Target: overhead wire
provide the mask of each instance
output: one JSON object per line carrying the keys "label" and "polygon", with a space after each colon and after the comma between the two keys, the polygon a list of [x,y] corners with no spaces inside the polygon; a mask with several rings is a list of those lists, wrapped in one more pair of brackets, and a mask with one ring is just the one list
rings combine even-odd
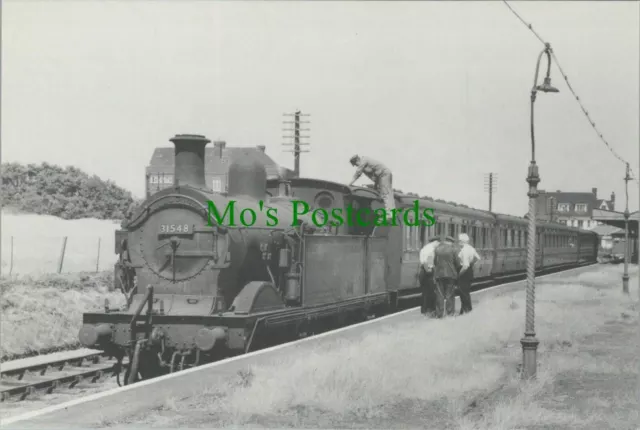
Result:
{"label": "overhead wire", "polygon": [[[553,60],[564,79],[570,91],[573,95],[590,124],[600,139],[614,156],[625,165],[630,164],[618,154],[604,137],[602,133],[597,128],[595,123],[582,103],[579,97],[574,90],[569,80],[567,75],[562,68],[553,49],[551,53]],[[544,46],[548,43],[533,29],[532,24],[526,22],[509,4],[506,0],[502,1],[509,9],[534,35]],[[640,184],[634,173],[633,169],[629,166],[631,178],[637,183]]]}

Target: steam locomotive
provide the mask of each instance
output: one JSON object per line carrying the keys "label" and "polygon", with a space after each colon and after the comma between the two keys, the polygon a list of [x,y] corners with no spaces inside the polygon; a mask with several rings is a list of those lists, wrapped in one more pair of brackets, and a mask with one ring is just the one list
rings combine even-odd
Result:
{"label": "steam locomotive", "polygon": [[[229,166],[229,187],[226,193],[213,192],[205,186],[204,155],[208,139],[199,135],[177,135],[169,140],[175,144],[175,185],[151,195],[116,233],[116,284],[128,298],[123,309],[110,309],[107,304],[103,313],[84,313],[79,338],[83,345],[105,351],[120,360],[129,356],[125,384],[276,344],[302,336],[395,311],[403,302],[420,297],[418,252],[430,237],[467,233],[482,259],[474,267],[475,287],[526,273],[527,222],[523,219],[400,194],[394,195],[399,213],[396,226],[376,226],[372,218],[384,205],[375,190],[308,178],[267,180],[264,165],[241,156]],[[536,271],[567,268],[596,262],[598,243],[597,234],[558,224],[537,224]],[[310,208],[328,211],[351,207],[346,222],[318,228],[311,222],[287,223],[294,218],[292,200],[309,202]],[[225,208],[233,201],[236,215],[248,208],[256,214],[251,226],[223,224],[212,220],[210,206]],[[433,209],[435,223],[415,222],[424,209]],[[267,218],[267,209],[276,209],[280,223],[276,225]]]}

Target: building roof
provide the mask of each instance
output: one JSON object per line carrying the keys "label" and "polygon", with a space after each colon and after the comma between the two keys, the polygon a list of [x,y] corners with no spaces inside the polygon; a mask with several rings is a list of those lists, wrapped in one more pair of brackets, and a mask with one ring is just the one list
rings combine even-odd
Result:
{"label": "building roof", "polygon": [[589,204],[592,209],[598,200],[594,194],[590,192],[549,192],[542,190],[540,192],[540,196],[553,197],[556,199],[557,203],[569,203],[573,205],[581,203],[585,203]]}
{"label": "building roof", "polygon": [[600,225],[595,227],[590,231],[592,231],[596,233],[600,236],[604,236],[621,233],[624,233],[624,230],[620,228],[614,226],[608,225]]}
{"label": "building roof", "polygon": [[609,210],[612,211],[614,210],[613,202],[603,199],[597,199],[595,209]]}
{"label": "building roof", "polygon": [[[223,174],[227,172],[230,164],[236,159],[240,157],[250,157],[255,160],[261,162],[265,167],[267,174],[267,178],[274,178],[278,177],[280,170],[288,177],[293,175],[293,171],[289,169],[281,167],[266,154],[262,149],[255,147],[226,147],[222,149],[222,157],[217,157],[215,151],[215,147],[205,148],[205,174]],[[149,166],[153,170],[158,169],[164,171],[169,170],[173,173],[174,163],[175,149],[170,147],[159,147],[155,149],[150,161]]]}

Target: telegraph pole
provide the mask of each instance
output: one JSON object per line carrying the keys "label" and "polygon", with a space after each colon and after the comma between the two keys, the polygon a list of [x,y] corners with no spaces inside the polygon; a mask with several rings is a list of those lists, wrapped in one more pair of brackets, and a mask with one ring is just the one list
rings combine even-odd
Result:
{"label": "telegraph pole", "polygon": [[489,210],[491,213],[492,209],[492,200],[493,194],[496,190],[497,186],[497,174],[493,173],[489,173],[485,175],[485,191],[488,191],[489,195]]}
{"label": "telegraph pole", "polygon": [[282,137],[285,139],[293,139],[293,142],[287,142],[283,143],[283,146],[293,146],[294,150],[285,150],[284,152],[294,152],[294,171],[295,177],[300,177],[300,153],[307,152],[311,152],[308,150],[301,150],[299,147],[311,145],[307,142],[303,143],[301,139],[309,138],[309,136],[301,136],[300,131],[308,131],[311,129],[302,129],[300,124],[307,124],[311,121],[302,121],[300,117],[307,117],[311,115],[307,114],[302,114],[300,110],[298,110],[292,114],[283,114],[283,116],[293,116],[295,121],[283,121],[284,124],[293,124],[293,128],[285,128],[283,131],[293,132],[293,135],[287,135]]}
{"label": "telegraph pole", "polygon": [[626,202],[624,214],[625,224],[625,257],[624,264],[623,285],[623,293],[629,295],[629,285],[628,287],[629,279],[628,271],[629,253],[630,249],[629,244],[629,220],[630,214],[628,208],[628,181],[631,180],[629,169],[629,163],[626,163],[626,172],[624,180],[625,182],[625,192]]}

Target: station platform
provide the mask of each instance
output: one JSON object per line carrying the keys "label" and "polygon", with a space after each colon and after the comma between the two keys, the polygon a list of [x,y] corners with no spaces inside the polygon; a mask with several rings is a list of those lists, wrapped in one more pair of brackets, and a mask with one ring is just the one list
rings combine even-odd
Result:
{"label": "station platform", "polygon": [[[521,350],[519,342],[524,330],[525,310],[524,281],[494,287],[472,294],[474,312],[463,316],[436,320],[422,317],[417,308],[302,340],[292,344],[283,345],[92,396],[2,423],[5,428],[67,428],[105,426],[115,428],[166,427],[234,427],[241,426],[275,428],[292,427],[333,428],[438,428],[480,424],[488,416],[500,416],[499,409],[505,401],[524,398],[517,385]],[[539,341],[539,380],[548,384],[559,371],[580,361],[572,355],[585,339],[616,318],[631,321],[638,315],[629,298],[621,293],[621,266],[594,265],[536,278],[536,330]],[[637,303],[638,266],[630,266],[630,288]],[[552,358],[559,350],[563,353],[563,361]]]}

